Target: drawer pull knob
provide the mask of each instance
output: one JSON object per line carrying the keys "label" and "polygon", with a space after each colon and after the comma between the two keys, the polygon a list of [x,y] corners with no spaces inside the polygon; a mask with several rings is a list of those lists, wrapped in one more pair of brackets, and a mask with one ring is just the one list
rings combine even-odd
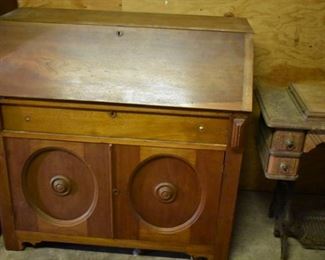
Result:
{"label": "drawer pull knob", "polygon": [[173,184],[169,183],[161,183],[157,185],[154,190],[155,195],[160,202],[165,203],[171,203],[176,199],[177,193],[177,189]]}
{"label": "drawer pull knob", "polygon": [[206,129],[205,128],[203,125],[200,125],[198,128],[199,131],[202,132]]}
{"label": "drawer pull knob", "polygon": [[284,162],[280,163],[280,167],[281,171],[287,173],[289,170],[289,165],[286,163],[282,163]]}
{"label": "drawer pull knob", "polygon": [[30,116],[26,116],[25,119],[26,123],[27,122],[31,121],[31,117]]}
{"label": "drawer pull knob", "polygon": [[289,139],[284,143],[286,143],[286,147],[288,150],[292,150],[295,149],[295,144],[293,140]]}
{"label": "drawer pull knob", "polygon": [[67,196],[71,191],[71,182],[68,178],[64,176],[59,175],[53,177],[50,182],[52,189],[57,195],[62,196]]}
{"label": "drawer pull knob", "polygon": [[114,111],[110,112],[111,119],[112,118],[116,118],[117,116],[117,112]]}

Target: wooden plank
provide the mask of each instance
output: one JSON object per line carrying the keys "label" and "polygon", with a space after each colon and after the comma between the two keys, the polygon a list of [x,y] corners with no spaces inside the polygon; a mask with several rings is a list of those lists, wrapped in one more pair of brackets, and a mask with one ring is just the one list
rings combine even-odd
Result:
{"label": "wooden plank", "polygon": [[79,142],[92,143],[120,144],[137,145],[144,145],[154,147],[182,148],[187,149],[215,150],[223,151],[226,150],[227,146],[226,144],[212,144],[196,143],[192,143],[169,141],[163,141],[147,140],[124,138],[113,138],[105,137],[74,135],[55,134],[41,133],[37,133],[18,131],[3,131],[0,135],[4,137],[23,138],[29,138],[45,140],[73,141]]}
{"label": "wooden plank", "polygon": [[60,242],[82,244],[88,245],[107,246],[115,247],[134,248],[140,248],[154,250],[165,250],[177,252],[193,252],[204,255],[208,254],[212,254],[213,250],[212,246],[198,245],[191,245],[187,246],[183,244],[180,245],[178,244],[167,242],[163,243],[159,242],[143,241],[136,240],[116,239],[94,238],[87,238],[80,236],[75,236],[56,234],[36,232],[31,232],[17,231],[16,233],[18,238],[23,241],[34,243],[38,241]]}
{"label": "wooden plank", "polygon": [[176,115],[193,116],[206,117],[229,118],[231,114],[228,112],[215,111],[207,110],[195,110],[191,109],[185,110],[181,110],[176,108],[164,109],[153,107],[143,107],[124,105],[112,105],[100,103],[63,102],[55,102],[51,101],[19,99],[1,98],[0,100],[0,104],[3,104],[19,106],[39,107],[52,108],[57,108],[78,109],[98,111],[115,112],[126,112],[149,113],[153,114]]}
{"label": "wooden plank", "polygon": [[55,8],[76,9],[99,10],[104,10],[109,11],[114,10],[121,10],[122,4],[122,0],[67,0],[18,0],[19,6],[22,7],[32,7],[51,8]]}
{"label": "wooden plank", "polygon": [[176,29],[217,31],[244,32],[252,33],[252,30],[246,19],[240,18],[210,17],[212,16],[183,15],[163,14],[135,13],[131,12],[109,12],[75,10],[71,10],[40,8],[21,8],[5,16],[1,19],[16,21],[41,22],[51,23],[84,24],[94,24],[117,25],[135,27],[162,28]]}

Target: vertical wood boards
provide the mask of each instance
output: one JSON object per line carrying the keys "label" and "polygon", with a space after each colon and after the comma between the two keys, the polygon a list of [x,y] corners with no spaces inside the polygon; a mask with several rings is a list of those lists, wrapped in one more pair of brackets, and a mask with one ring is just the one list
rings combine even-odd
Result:
{"label": "vertical wood boards", "polygon": [[19,6],[24,7],[30,7],[53,8],[76,9],[104,10],[117,11],[121,11],[122,4],[122,0],[66,0],[18,0],[19,4]]}

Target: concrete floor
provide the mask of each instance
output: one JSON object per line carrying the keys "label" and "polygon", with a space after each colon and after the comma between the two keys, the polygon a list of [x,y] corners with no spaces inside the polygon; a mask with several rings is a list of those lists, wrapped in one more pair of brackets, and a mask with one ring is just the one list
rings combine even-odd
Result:
{"label": "concrete floor", "polygon": [[[268,206],[271,198],[271,194],[266,193],[240,192],[237,211],[237,219],[235,223],[230,260],[259,260],[263,259],[268,260],[280,260],[280,243],[279,239],[273,237],[273,220],[267,219]],[[143,260],[147,259],[162,260],[181,259],[179,258],[158,257],[150,256],[136,256],[129,255],[130,251],[121,251],[118,253],[113,253],[112,250],[100,248],[81,248],[68,246],[64,249],[49,247],[40,247],[36,249],[29,247],[20,252],[12,252],[4,250],[2,239],[0,240],[0,259],[4,260],[82,260],[129,260],[134,259]],[[294,239],[289,239],[290,249],[290,255],[289,260],[325,260],[325,251],[311,250],[306,250]]]}

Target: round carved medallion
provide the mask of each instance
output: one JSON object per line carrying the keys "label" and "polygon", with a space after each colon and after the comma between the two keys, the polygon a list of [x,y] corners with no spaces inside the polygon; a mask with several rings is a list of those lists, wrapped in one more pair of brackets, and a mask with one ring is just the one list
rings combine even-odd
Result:
{"label": "round carved medallion", "polygon": [[27,162],[24,169],[23,176],[23,188],[26,199],[36,212],[47,221],[53,224],[64,225],[77,224],[89,217],[95,206],[98,194],[97,184],[93,174],[84,161],[72,153],[61,149],[52,148],[41,150],[33,154]]}
{"label": "round carved medallion", "polygon": [[201,202],[201,192],[199,183],[196,172],[190,164],[183,159],[173,156],[160,156],[149,158],[140,164],[134,172],[130,182],[129,189],[130,199],[134,208],[138,215],[144,222],[153,227],[166,229],[175,230],[191,225],[199,213],[199,206]]}
{"label": "round carved medallion", "polygon": [[51,179],[50,183],[53,190],[53,191],[57,193],[57,195],[61,196],[65,196],[69,194],[71,190],[71,182],[67,177],[63,176],[55,176]]}
{"label": "round carved medallion", "polygon": [[155,194],[156,196],[161,202],[166,203],[172,203],[176,198],[177,193],[177,189],[173,184],[169,183],[159,183],[155,188]]}

